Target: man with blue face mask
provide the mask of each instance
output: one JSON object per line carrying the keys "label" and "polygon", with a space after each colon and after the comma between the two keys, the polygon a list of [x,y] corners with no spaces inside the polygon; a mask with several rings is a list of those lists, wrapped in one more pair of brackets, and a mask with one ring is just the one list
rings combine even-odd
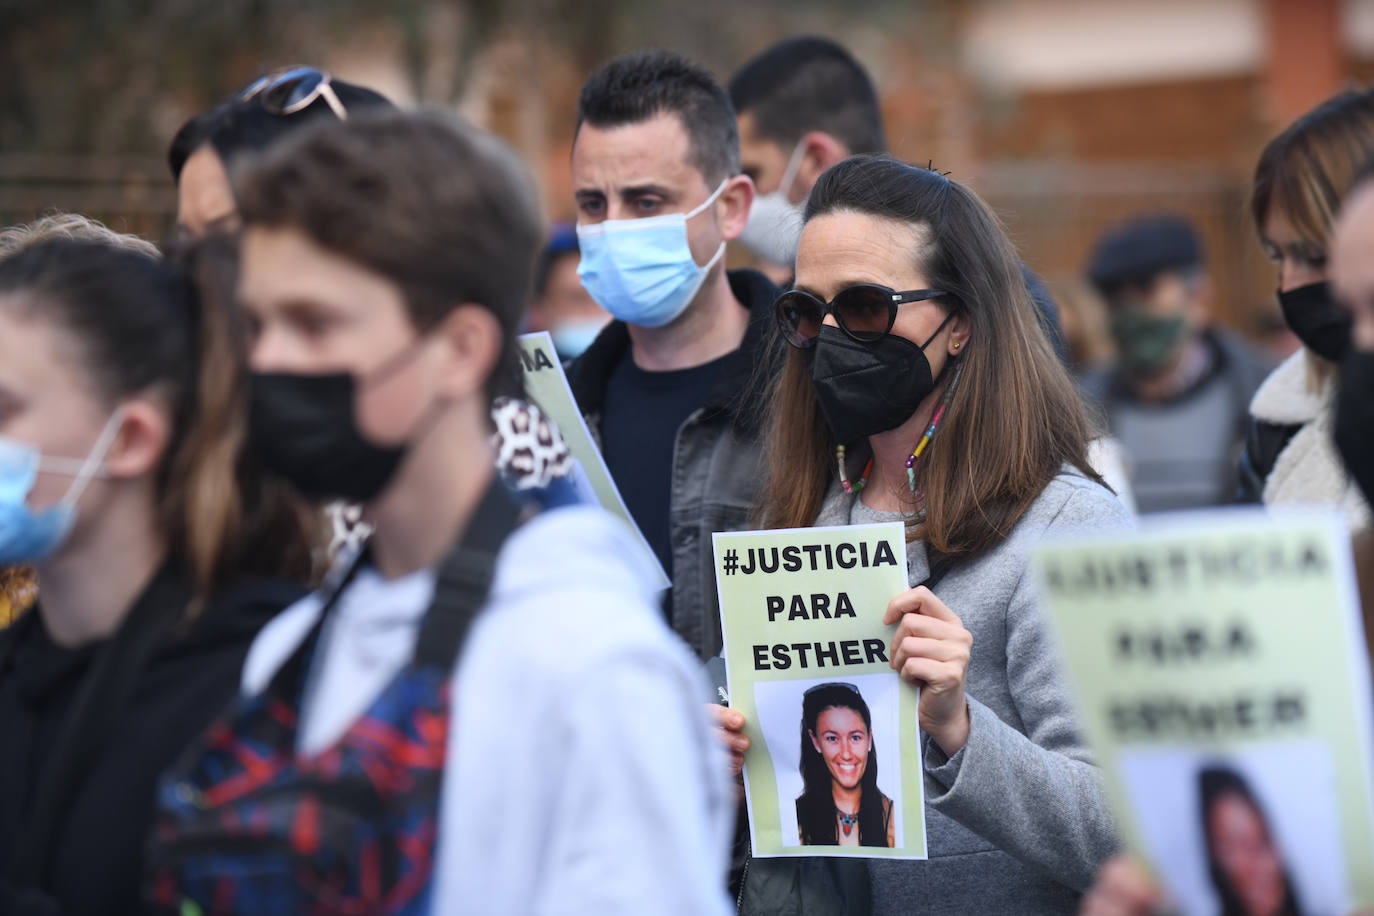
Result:
{"label": "man with blue face mask", "polygon": [[581,258],[578,272],[587,290],[615,319],[570,370],[571,384],[630,511],[674,583],[667,610],[674,630],[704,659],[720,653],[722,641],[711,557],[711,532],[743,528],[761,478],[758,410],[772,358],[767,342],[776,289],[757,271],[725,271],[724,247],[743,231],[754,195],[751,179],[741,174],[735,116],[727,95],[706,71],[675,54],[648,51],[616,59],[594,74],[582,88],[572,165]]}

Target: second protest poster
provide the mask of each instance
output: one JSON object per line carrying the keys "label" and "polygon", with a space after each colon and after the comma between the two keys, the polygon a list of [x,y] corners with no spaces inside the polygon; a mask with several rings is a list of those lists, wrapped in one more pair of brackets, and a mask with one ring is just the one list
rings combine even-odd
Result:
{"label": "second protest poster", "polygon": [[875,525],[714,534],[713,541],[724,634],[731,706],[743,713],[751,746],[744,763],[747,806],[755,857],[830,856],[926,859],[921,750],[917,719],[918,692],[888,665],[894,629],[881,622],[889,600],[907,587],[904,530],[900,523]]}
{"label": "second protest poster", "polygon": [[1370,789],[1374,763],[1369,667],[1355,597],[1348,538],[1338,516],[1292,509],[1282,514],[1240,511],[1157,517],[1137,532],[1047,544],[1038,552],[1042,583],[1070,677],[1128,847],[1146,861],[1183,916],[1241,913],[1347,914],[1374,907],[1374,801]]}

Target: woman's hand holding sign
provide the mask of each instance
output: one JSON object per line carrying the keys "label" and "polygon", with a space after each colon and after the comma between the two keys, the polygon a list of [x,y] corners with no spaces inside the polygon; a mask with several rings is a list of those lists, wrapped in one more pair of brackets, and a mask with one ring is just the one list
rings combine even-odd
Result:
{"label": "woman's hand holding sign", "polygon": [[742,733],[746,722],[743,714],[733,709],[715,704],[708,704],[708,710],[717,727],[716,731],[718,739],[728,752],[730,757],[729,772],[734,779],[738,796],[743,797],[742,771],[744,762],[744,754],[750,746],[750,739]]}
{"label": "woman's hand holding sign", "polygon": [[889,603],[884,618],[885,625],[898,624],[890,652],[891,665],[907,681],[921,687],[918,718],[921,728],[951,757],[964,747],[969,735],[970,722],[965,693],[966,679],[972,644],[972,635],[952,611],[926,587],[922,586],[898,593]]}

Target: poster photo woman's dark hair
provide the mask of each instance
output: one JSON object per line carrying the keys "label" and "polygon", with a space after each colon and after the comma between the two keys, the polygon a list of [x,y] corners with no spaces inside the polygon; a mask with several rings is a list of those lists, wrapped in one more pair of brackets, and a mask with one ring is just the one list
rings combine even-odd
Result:
{"label": "poster photo woman's dark hair", "polygon": [[1221,906],[1221,916],[1257,916],[1262,913],[1280,916],[1299,916],[1303,912],[1268,819],[1257,797],[1240,773],[1228,766],[1212,764],[1199,773],[1200,811],[1209,875]]}
{"label": "poster photo woman's dark hair", "polygon": [[813,686],[803,694],[800,734],[800,771],[804,787],[795,804],[800,845],[892,846],[893,802],[877,788],[878,759],[873,737],[871,711],[856,686],[848,683],[834,682]]}

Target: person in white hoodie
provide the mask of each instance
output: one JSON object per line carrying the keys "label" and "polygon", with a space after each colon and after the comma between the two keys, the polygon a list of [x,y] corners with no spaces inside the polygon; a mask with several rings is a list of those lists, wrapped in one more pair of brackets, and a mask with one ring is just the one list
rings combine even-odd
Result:
{"label": "person in white hoodie", "polygon": [[265,628],[248,655],[239,705],[163,781],[148,887],[154,909],[184,912],[254,912],[714,914],[729,911],[723,885],[733,806],[700,703],[707,690],[689,652],[665,627],[625,526],[596,507],[573,505],[535,513],[496,477],[489,416],[492,403],[518,375],[515,342],[539,233],[530,187],[507,150],[490,136],[434,116],[391,113],[318,125],[293,136],[237,177],[236,191],[244,226],[237,294],[254,324],[250,421],[256,454],[308,496],[356,501],[375,531],[364,549],[341,556],[319,591],[289,608]]}
{"label": "person in white hoodie", "polygon": [[1331,439],[1337,386],[1336,368],[1350,341],[1350,315],[1333,299],[1327,284],[1327,256],[1334,215],[1364,163],[1374,156],[1374,93],[1347,91],[1332,97],[1298,119],[1267,145],[1257,165],[1251,195],[1251,211],[1265,252],[1278,269],[1278,297],[1285,320],[1304,346],[1269,375],[1256,392],[1249,408],[1253,420],[1240,470],[1242,497],[1270,505],[1303,503],[1339,506],[1352,530],[1369,526],[1370,508],[1342,466]]}

